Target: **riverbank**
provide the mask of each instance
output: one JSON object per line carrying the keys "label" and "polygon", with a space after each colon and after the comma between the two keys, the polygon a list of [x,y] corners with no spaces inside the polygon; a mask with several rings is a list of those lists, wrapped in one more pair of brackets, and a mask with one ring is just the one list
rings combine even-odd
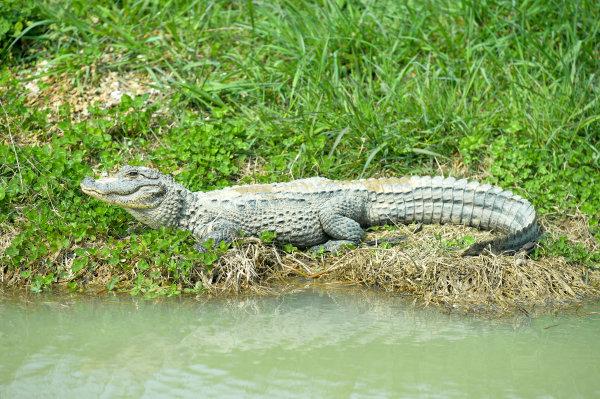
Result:
{"label": "riverbank", "polygon": [[[111,291],[127,293],[133,292],[149,298],[182,294],[210,297],[228,297],[232,295],[277,295],[297,288],[298,284],[357,285],[406,296],[420,305],[440,307],[455,311],[481,313],[499,313],[549,311],[579,305],[586,301],[600,298],[600,271],[546,252],[543,247],[532,257],[487,255],[475,257],[462,257],[460,253],[474,241],[489,239],[492,233],[459,226],[413,225],[370,231],[366,240],[385,242],[386,238],[403,238],[398,245],[363,246],[336,254],[315,255],[299,251],[286,252],[257,239],[246,239],[235,243],[233,247],[216,255],[212,266],[196,264],[186,280],[178,280],[164,268],[149,264],[143,275],[138,275],[135,268],[126,268],[104,264],[52,284],[54,288],[99,295]],[[5,286],[31,290],[33,283],[19,272],[4,271],[0,278]],[[580,243],[596,246],[597,242],[585,236],[579,236]],[[152,276],[154,284],[139,284],[140,276]],[[556,234],[551,224],[549,234]]]}

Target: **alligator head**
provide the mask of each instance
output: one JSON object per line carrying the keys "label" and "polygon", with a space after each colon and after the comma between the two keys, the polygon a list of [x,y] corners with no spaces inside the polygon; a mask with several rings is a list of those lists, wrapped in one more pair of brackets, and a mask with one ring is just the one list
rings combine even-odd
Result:
{"label": "alligator head", "polygon": [[80,186],[83,192],[104,202],[122,207],[140,221],[153,227],[167,226],[176,224],[184,197],[185,188],[175,182],[171,176],[162,174],[152,168],[132,166],[123,166],[115,175],[102,177],[96,180],[87,177],[82,181]]}

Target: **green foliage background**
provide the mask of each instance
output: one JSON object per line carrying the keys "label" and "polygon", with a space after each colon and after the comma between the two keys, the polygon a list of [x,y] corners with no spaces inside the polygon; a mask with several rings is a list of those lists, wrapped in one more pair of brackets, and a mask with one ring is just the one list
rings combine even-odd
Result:
{"label": "green foliage background", "polygon": [[[590,228],[599,238],[600,188],[600,112],[598,77],[600,62],[600,8],[595,1],[420,0],[416,1],[301,0],[253,1],[31,1],[25,8],[20,1],[4,0],[0,1],[0,121],[0,225],[20,232],[0,260],[5,270],[17,270],[35,291],[68,280],[72,289],[80,288],[77,277],[105,265],[137,276],[131,281],[110,281],[107,286],[148,294],[171,294],[202,288],[189,283],[192,267],[210,264],[212,255],[195,254],[185,233],[172,234],[138,229],[125,212],[86,198],[78,190],[79,181],[94,168],[109,169],[125,163],[155,165],[194,190],[223,187],[239,179],[242,166],[250,160],[263,159],[264,171],[255,177],[263,181],[285,180],[318,174],[333,178],[353,178],[378,174],[438,174],[440,165],[464,164],[466,174],[484,175],[487,182],[509,188],[531,200],[545,218],[567,217],[577,209],[589,217]],[[25,104],[27,78],[18,73],[42,60],[49,62],[47,74],[68,73],[74,85],[91,88],[103,73],[135,71],[149,75],[167,98],[147,107],[144,97],[128,98],[111,110],[94,109],[88,119],[75,123],[68,105],[62,108],[58,122],[49,120],[48,112]],[[547,242],[540,255],[559,255],[597,268],[600,255],[559,237]],[[102,61],[105,54],[115,55],[112,62]]]}

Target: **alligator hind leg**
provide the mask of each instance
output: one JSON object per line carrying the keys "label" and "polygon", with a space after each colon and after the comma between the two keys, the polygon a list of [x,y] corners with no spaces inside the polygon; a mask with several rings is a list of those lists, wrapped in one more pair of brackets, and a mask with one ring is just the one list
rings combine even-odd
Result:
{"label": "alligator hind leg", "polygon": [[319,217],[323,231],[333,239],[320,246],[317,246],[318,249],[322,248],[327,251],[334,252],[338,250],[344,245],[352,244],[356,245],[360,243],[365,234],[359,222],[364,220],[365,208],[365,198],[361,196],[351,198],[333,198],[323,204],[319,213]]}

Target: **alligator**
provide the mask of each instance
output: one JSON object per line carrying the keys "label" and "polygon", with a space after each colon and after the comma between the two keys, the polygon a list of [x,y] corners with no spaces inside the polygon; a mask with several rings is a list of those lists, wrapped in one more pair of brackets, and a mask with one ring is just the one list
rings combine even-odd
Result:
{"label": "alligator", "polygon": [[265,231],[275,232],[275,244],[291,244],[301,249],[309,248],[335,252],[347,244],[357,245],[363,240],[366,227],[389,224],[428,223],[450,223],[503,232],[501,236],[482,242],[477,242],[465,251],[463,255],[477,255],[487,252],[498,254],[513,254],[522,250],[531,250],[542,233],[533,205],[525,199],[499,187],[468,180],[449,177],[410,176],[398,178],[373,178],[340,182],[317,176],[283,183],[239,185],[207,192],[191,192],[168,175],[151,168],[126,165],[112,176],[105,175],[97,180],[87,177],[80,183],[83,192],[104,202],[122,207],[139,221],[153,228],[168,227],[190,231],[197,241],[197,250],[204,251],[220,241],[230,242],[243,235],[258,237]]}

